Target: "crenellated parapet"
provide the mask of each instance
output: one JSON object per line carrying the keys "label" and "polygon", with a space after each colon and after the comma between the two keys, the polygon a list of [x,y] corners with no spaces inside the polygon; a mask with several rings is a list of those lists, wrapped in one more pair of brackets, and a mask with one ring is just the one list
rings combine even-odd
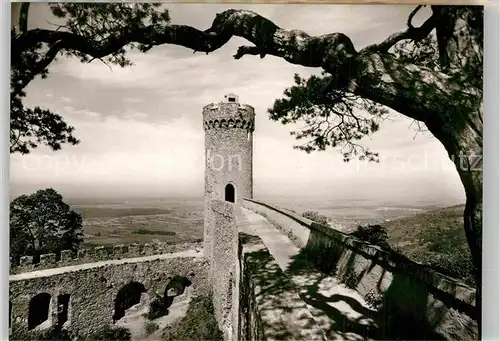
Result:
{"label": "crenellated parapet", "polygon": [[218,103],[212,103],[203,107],[203,126],[205,130],[216,129],[244,129],[253,132],[254,130],[255,116],[255,109],[249,105],[239,103],[237,95],[232,94],[225,95],[225,100]]}
{"label": "crenellated parapet", "polygon": [[179,252],[196,248],[202,248],[202,242],[174,244],[162,242],[138,244],[123,244],[111,246],[98,246],[91,248],[86,248],[80,249],[75,252],[68,250],[62,250],[59,255],[52,253],[40,255],[38,262],[33,256],[26,255],[19,258],[19,262],[14,262],[10,257],[10,274],[15,274],[44,269],[54,268],[109,260],[139,257]]}
{"label": "crenellated parapet", "polygon": [[212,120],[204,121],[204,130],[213,129],[228,129],[237,128],[252,131],[254,130],[254,121],[247,121],[243,119],[227,119],[221,118],[223,119],[216,119]]}

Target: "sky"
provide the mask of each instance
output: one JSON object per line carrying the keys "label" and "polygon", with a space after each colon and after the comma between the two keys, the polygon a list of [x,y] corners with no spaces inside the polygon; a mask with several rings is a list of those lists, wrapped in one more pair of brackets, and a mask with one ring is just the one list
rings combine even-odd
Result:
{"label": "sky", "polygon": [[[50,65],[48,80],[36,79],[27,88],[26,105],[51,109],[76,128],[74,135],[82,141],[78,146],[65,145],[62,150],[54,152],[42,146],[29,155],[11,155],[11,195],[30,193],[50,186],[67,196],[192,196],[203,196],[204,148],[204,133],[202,127],[202,107],[209,103],[221,101],[226,93],[237,93],[241,102],[249,104],[256,109],[254,140],[254,198],[282,196],[336,200],[383,200],[409,203],[419,201],[447,204],[464,202],[463,189],[455,169],[442,145],[428,133],[417,133],[412,121],[395,112],[382,125],[380,131],[362,142],[382,156],[379,164],[360,162],[343,163],[341,154],[334,149],[308,154],[291,148],[296,142],[290,134],[291,127],[269,120],[267,110],[292,82],[295,72],[304,77],[319,73],[320,69],[293,65],[273,56],[248,56],[236,61],[232,56],[239,46],[247,43],[241,38],[233,38],[224,47],[210,54],[196,53],[183,47],[167,45],[155,47],[146,54],[134,53],[128,55],[135,65],[127,68],[109,67],[98,61],[83,65],[77,59],[62,58]],[[266,17],[284,29],[300,29],[313,36],[341,31],[349,36],[357,49],[381,41],[398,30],[403,29],[412,6],[391,5],[278,5],[168,4],[173,24],[186,24],[201,29],[209,28],[216,14],[228,8],[250,9]],[[53,19],[46,4],[33,3],[29,16],[29,28],[49,27]],[[420,11],[414,24],[426,19],[427,12]]]}

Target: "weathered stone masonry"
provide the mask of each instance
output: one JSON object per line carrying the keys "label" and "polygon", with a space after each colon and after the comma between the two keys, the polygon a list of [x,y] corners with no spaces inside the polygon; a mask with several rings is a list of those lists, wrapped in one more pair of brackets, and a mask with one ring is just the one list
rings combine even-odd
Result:
{"label": "weathered stone masonry", "polygon": [[364,297],[378,297],[383,303],[379,311],[384,320],[379,322],[389,329],[397,329],[398,325],[408,324],[431,330],[446,340],[470,340],[477,339],[477,323],[474,318],[475,290],[458,280],[429,269],[424,266],[338,231],[272,205],[254,200],[245,199],[243,204],[246,208],[264,216],[285,234],[304,252],[310,255],[310,259],[321,259],[320,267],[328,266],[326,271],[334,273],[336,277],[347,282]]}
{"label": "weathered stone masonry", "polygon": [[43,323],[43,327],[58,324],[58,308],[61,299],[69,299],[66,306],[68,317],[64,326],[76,335],[87,335],[113,323],[113,316],[115,312],[115,300],[119,291],[128,284],[137,283],[143,287],[150,298],[159,297],[164,297],[166,288],[173,276],[181,276],[188,279],[197,294],[208,294],[210,289],[207,279],[207,263],[201,251],[192,249],[174,253],[118,260],[111,260],[59,268],[35,271],[10,276],[9,280],[10,302],[12,308],[10,317],[12,329],[28,330],[30,310],[30,301],[41,294],[50,295],[49,318]]}
{"label": "weathered stone masonry", "polygon": [[22,256],[17,260],[10,259],[10,274],[15,274],[38,270],[69,266],[79,264],[91,263],[106,260],[115,259],[128,258],[178,252],[190,249],[201,249],[203,246],[201,242],[171,244],[163,242],[158,243],[118,245],[112,247],[98,246],[91,248],[83,248],[74,252],[70,250],[63,250],[58,258],[55,254],[41,254],[39,262],[34,262],[33,256]]}
{"label": "weathered stone masonry", "polygon": [[212,226],[211,207],[211,199],[233,202],[240,205],[243,197],[253,198],[252,162],[253,144],[253,136],[255,116],[254,108],[248,105],[240,104],[237,96],[229,93],[222,102],[209,104],[203,108],[203,126],[205,133],[205,208],[204,216],[205,222],[204,240],[206,255],[210,256],[211,235],[210,226]]}

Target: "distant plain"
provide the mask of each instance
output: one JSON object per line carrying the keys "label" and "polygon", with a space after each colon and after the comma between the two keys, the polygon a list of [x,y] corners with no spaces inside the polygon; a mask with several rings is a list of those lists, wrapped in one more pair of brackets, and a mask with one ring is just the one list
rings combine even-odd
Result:
{"label": "distant plain", "polygon": [[136,243],[143,244],[157,241],[173,243],[200,241],[203,235],[203,201],[155,200],[137,200],[113,203],[83,204],[75,204],[71,205],[74,210],[82,215],[84,228],[84,242],[86,247],[101,245],[107,246],[111,245]]}
{"label": "distant plain", "polygon": [[[74,210],[82,215],[84,224],[84,241],[86,246],[126,244],[135,243],[150,243],[156,241],[175,243],[197,241],[203,239],[203,198],[134,198],[130,199],[72,199],[68,201]],[[316,202],[304,200],[280,200],[276,199],[267,201],[280,207],[291,209],[300,214],[311,209],[328,217],[334,227],[347,231],[351,230],[358,225],[378,223],[384,224],[407,217],[410,219],[419,214],[441,208],[440,206],[426,204],[400,205],[378,202],[365,202],[361,201],[341,204],[332,202]]]}

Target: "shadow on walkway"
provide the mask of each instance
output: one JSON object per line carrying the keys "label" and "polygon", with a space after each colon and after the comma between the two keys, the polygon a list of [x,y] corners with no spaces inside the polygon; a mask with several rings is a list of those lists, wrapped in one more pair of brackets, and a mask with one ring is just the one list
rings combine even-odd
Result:
{"label": "shadow on walkway", "polygon": [[[327,339],[360,340],[444,340],[443,336],[439,335],[424,320],[416,321],[406,317],[406,314],[390,304],[385,296],[378,307],[371,307],[355,290],[349,288],[333,275],[334,269],[329,273],[322,272],[316,268],[309,254],[302,250],[294,257],[286,272],[298,288],[301,298],[311,307],[311,311],[317,320],[323,319]],[[399,281],[400,277],[396,275],[387,291],[386,295],[394,291],[404,290],[404,284]],[[419,298],[422,303],[417,306],[407,307],[410,311],[426,309],[427,297]],[[425,316],[425,311],[417,315]],[[414,298],[408,302],[415,302]]]}

